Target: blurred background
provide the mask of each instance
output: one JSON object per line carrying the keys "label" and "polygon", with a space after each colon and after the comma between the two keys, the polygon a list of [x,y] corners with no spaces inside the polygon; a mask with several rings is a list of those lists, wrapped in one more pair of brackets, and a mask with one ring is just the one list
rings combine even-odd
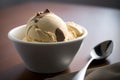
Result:
{"label": "blurred background", "polygon": [[53,2],[51,1],[55,2],[59,2],[70,3],[79,4],[83,4],[87,5],[85,4],[90,5],[101,6],[115,8],[119,8],[120,10],[120,0],[0,0],[0,8],[7,7],[14,5],[15,5],[27,2],[30,1],[28,2],[32,1],[36,2],[34,1],[40,2],[44,2],[48,1]]}

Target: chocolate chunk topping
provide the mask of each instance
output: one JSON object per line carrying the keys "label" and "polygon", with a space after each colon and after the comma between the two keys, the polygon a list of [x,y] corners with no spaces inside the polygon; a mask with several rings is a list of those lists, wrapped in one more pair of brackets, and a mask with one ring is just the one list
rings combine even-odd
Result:
{"label": "chocolate chunk topping", "polygon": [[55,32],[55,34],[58,42],[59,41],[64,41],[65,37],[62,31],[58,28],[57,28]]}
{"label": "chocolate chunk topping", "polygon": [[37,13],[36,16],[40,16],[40,13]]}
{"label": "chocolate chunk topping", "polygon": [[47,9],[43,12],[38,12],[32,20],[36,23],[39,21],[37,20],[43,17],[48,13],[49,13],[51,12]]}
{"label": "chocolate chunk topping", "polygon": [[45,13],[49,13],[51,12],[47,9],[43,12]]}

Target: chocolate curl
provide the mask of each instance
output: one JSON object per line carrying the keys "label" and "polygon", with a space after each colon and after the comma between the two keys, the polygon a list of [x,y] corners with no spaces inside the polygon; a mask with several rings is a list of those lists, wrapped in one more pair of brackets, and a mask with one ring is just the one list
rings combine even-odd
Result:
{"label": "chocolate curl", "polygon": [[50,13],[49,9],[47,9],[43,12],[46,13]]}
{"label": "chocolate curl", "polygon": [[62,31],[58,28],[57,28],[55,32],[55,34],[58,42],[59,41],[64,41],[65,37]]}

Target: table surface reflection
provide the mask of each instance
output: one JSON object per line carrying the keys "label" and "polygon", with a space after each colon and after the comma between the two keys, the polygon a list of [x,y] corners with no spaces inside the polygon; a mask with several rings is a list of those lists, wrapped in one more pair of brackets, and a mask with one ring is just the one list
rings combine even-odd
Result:
{"label": "table surface reflection", "polygon": [[[80,5],[60,3],[34,2],[30,2],[28,3],[27,3],[16,5],[6,8],[4,8],[0,9],[0,23],[1,27],[0,32],[0,40],[1,38],[0,47],[0,80],[42,80],[46,78],[68,73],[77,71],[79,70],[86,64],[90,57],[89,53],[94,46],[100,42],[104,41],[105,40],[113,40],[114,44],[114,48],[112,53],[106,60],[102,61],[93,61],[89,68],[97,67],[115,63],[120,61],[120,40],[119,36],[120,26],[120,11],[119,9],[103,7],[90,6],[84,5]],[[70,65],[69,68],[62,72],[51,74],[42,74],[34,73],[26,69],[24,64],[19,55],[8,38],[7,33],[8,35],[8,31],[15,27],[26,23],[29,18],[37,12],[45,9],[48,8],[63,19],[65,21],[72,21],[85,27],[88,31],[88,35],[84,40],[81,47],[76,55],[74,59]]]}

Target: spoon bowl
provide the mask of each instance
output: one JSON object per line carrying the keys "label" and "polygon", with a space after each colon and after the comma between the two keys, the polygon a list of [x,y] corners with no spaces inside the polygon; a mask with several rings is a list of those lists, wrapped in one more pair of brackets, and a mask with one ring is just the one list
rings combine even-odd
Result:
{"label": "spoon bowl", "polygon": [[84,80],[85,74],[88,67],[90,63],[94,60],[99,60],[107,58],[112,52],[113,48],[113,41],[112,40],[108,40],[103,42],[102,42],[95,46],[91,52],[91,54],[90,52],[91,58],[88,62],[83,69],[80,69],[82,70],[78,72],[75,76],[75,78],[74,76],[72,80]]}
{"label": "spoon bowl", "polygon": [[105,41],[101,43],[94,47],[94,48],[91,52],[90,54],[92,58],[93,58],[98,60],[101,59],[99,60],[107,58],[112,52],[113,48],[113,42],[110,40],[106,40],[108,41]]}

